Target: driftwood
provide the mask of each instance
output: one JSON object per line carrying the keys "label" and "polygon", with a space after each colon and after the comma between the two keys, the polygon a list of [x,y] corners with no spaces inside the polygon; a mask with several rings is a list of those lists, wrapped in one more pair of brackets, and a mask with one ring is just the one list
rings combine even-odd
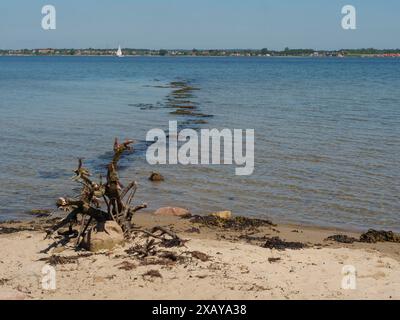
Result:
{"label": "driftwood", "polygon": [[[143,247],[136,240],[136,245],[127,251],[131,254],[133,254],[141,258],[154,255],[161,250],[155,246],[167,248],[178,246],[183,246],[186,241],[181,239],[173,232],[162,227],[157,226],[150,230],[146,230],[134,226],[132,222],[133,215],[138,211],[148,207],[146,203],[134,206],[132,204],[137,188],[137,183],[133,181],[124,187],[120,182],[118,174],[118,163],[124,152],[131,149],[132,140],[128,140],[121,144],[115,138],[114,149],[114,155],[107,167],[107,174],[105,184],[100,176],[99,183],[92,180],[89,170],[83,167],[83,161],[79,158],[78,167],[74,172],[75,173],[74,180],[82,185],[82,188],[79,196],[73,199],[67,198],[59,198],[57,201],[57,207],[67,212],[66,216],[46,230],[47,237],[52,237],[57,231],[58,239],[42,252],[46,253],[51,249],[60,246],[65,246],[73,239],[75,239],[74,247],[78,248],[88,231],[90,226],[96,223],[103,223],[107,221],[114,221],[120,226],[124,233],[126,240],[131,240],[141,234],[148,239]],[[60,231],[61,228],[67,228],[67,230]]]}
{"label": "driftwood", "polygon": [[[81,240],[84,236],[92,222],[100,223],[107,221],[114,221],[118,223],[124,232],[125,237],[129,238],[132,230],[132,218],[135,212],[148,207],[145,203],[137,206],[131,206],[137,187],[135,180],[124,188],[120,182],[118,174],[118,163],[124,152],[131,149],[132,140],[128,140],[121,144],[115,138],[113,158],[107,167],[107,178],[104,184],[101,177],[98,183],[92,180],[89,170],[83,167],[83,161],[79,158],[78,167],[74,172],[75,173],[74,180],[83,185],[79,196],[75,199],[63,198],[59,198],[57,202],[57,207],[69,212],[66,217],[47,230],[47,237],[52,235],[61,228],[68,226],[67,238],[59,242],[64,245],[72,238],[76,238],[75,246],[79,246]],[[78,224],[78,217],[80,217],[79,230],[78,233],[72,229],[74,225]]]}

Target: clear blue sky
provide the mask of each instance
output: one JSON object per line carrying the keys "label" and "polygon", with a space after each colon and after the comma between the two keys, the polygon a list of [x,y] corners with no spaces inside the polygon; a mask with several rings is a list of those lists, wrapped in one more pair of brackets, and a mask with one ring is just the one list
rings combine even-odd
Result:
{"label": "clear blue sky", "polygon": [[[394,0],[236,0],[43,0],[0,0],[0,48],[5,48],[74,47],[114,48],[120,44],[124,47],[143,48],[180,48],[184,49],[199,48],[257,48],[282,49],[287,46],[291,48],[300,48],[331,49],[369,47],[384,48],[400,48],[400,0]],[[41,7],[47,4],[53,4],[57,10],[57,30],[45,31],[41,29]],[[341,28],[341,7],[347,4],[355,5],[357,12],[357,30],[346,31]]]}

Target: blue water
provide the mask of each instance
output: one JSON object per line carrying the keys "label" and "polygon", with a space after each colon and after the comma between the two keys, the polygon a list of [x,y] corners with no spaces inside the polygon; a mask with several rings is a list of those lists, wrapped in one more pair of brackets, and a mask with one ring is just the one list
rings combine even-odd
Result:
{"label": "blue water", "polygon": [[[109,159],[114,137],[131,138],[138,140],[137,151],[122,160],[121,179],[126,182],[136,178],[140,185],[136,200],[149,202],[150,210],[167,205],[189,207],[195,214],[219,210],[231,210],[236,214],[271,218],[276,221],[285,221],[319,225],[358,228],[376,227],[400,230],[400,168],[400,59],[337,58],[199,58],[137,57],[118,59],[111,57],[0,57],[0,219],[27,217],[26,212],[34,208],[52,208],[58,196],[75,196],[80,188],[70,179],[78,157],[84,157],[86,166],[97,174],[104,173],[104,165]],[[171,89],[159,87],[177,80],[184,80],[199,88],[192,99],[204,113],[215,115],[197,128],[254,128],[256,134],[254,175],[241,177],[233,175],[235,166],[164,166],[152,167],[146,163],[144,153],[146,132],[153,128],[168,128],[168,120],[185,121],[184,117],[171,116],[164,106]],[[166,183],[152,184],[147,179],[152,170],[161,172],[167,179]],[[152,105],[152,109],[140,108],[140,104]]]}

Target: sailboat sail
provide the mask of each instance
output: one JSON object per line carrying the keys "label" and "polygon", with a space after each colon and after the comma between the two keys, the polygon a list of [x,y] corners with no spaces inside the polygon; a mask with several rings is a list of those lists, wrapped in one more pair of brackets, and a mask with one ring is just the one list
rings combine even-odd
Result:
{"label": "sailboat sail", "polygon": [[122,57],[123,56],[121,48],[121,46],[119,46],[117,51],[116,54],[117,57]]}

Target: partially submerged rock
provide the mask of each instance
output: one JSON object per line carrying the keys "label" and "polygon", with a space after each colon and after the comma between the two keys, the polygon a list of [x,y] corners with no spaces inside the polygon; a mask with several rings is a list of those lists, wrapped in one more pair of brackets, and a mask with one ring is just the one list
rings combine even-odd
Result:
{"label": "partially submerged rock", "polygon": [[170,108],[181,109],[196,109],[196,107],[192,105],[173,105],[171,106],[170,107]]}
{"label": "partially submerged rock", "polygon": [[107,221],[103,223],[98,223],[97,225],[90,229],[83,239],[81,246],[87,250],[93,252],[97,252],[103,250],[111,250],[115,248],[115,247],[124,243],[124,234],[122,228],[116,222],[112,221]]}
{"label": "partially submerged rock", "polygon": [[172,115],[181,115],[197,117],[213,117],[213,115],[205,114],[191,111],[190,109],[178,109],[169,113]]}
{"label": "partially submerged rock", "polygon": [[400,243],[400,234],[397,234],[391,231],[379,231],[371,229],[365,233],[360,236],[360,242],[372,243],[381,242],[391,242]]}
{"label": "partially submerged rock", "polygon": [[190,212],[186,209],[177,207],[162,207],[164,208],[159,208],[155,213],[155,215],[166,216],[189,217],[191,216]]}
{"label": "partially submerged rock", "polygon": [[149,178],[150,181],[157,182],[161,182],[165,180],[164,176],[159,173],[155,172],[152,172]]}
{"label": "partially submerged rock", "polygon": [[181,124],[185,126],[194,125],[206,124],[209,123],[205,120],[201,119],[192,119],[185,121],[181,122]]}

